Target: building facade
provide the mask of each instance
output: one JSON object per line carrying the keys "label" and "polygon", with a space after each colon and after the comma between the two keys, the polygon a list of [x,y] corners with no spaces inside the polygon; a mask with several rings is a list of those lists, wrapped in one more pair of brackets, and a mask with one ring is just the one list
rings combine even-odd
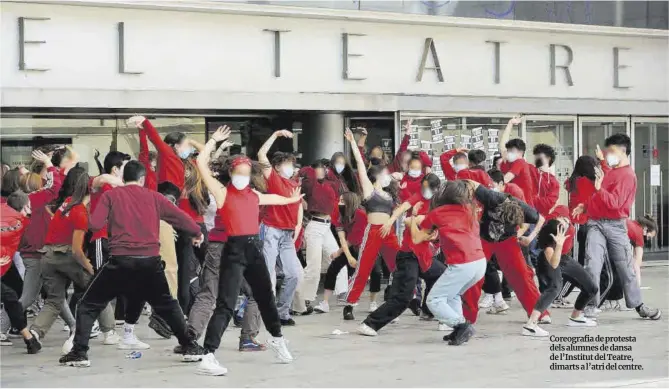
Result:
{"label": "building facade", "polygon": [[[107,1],[2,1],[2,64],[0,75],[2,110],[2,162],[12,165],[27,163],[31,149],[42,143],[72,144],[95,174],[94,150],[104,153],[111,148],[137,155],[138,147],[137,130],[126,127],[123,118],[138,113],[153,117],[161,132],[181,131],[203,140],[222,123],[231,124],[235,132],[233,139],[252,155],[273,129],[290,127],[299,135],[277,147],[299,153],[304,164],[345,149],[343,128],[366,126],[370,131],[369,144],[379,144],[394,153],[402,127],[410,117],[418,131],[410,145],[437,155],[452,147],[482,148],[491,155],[495,152],[498,133],[514,113],[526,115],[517,135],[527,140],[529,148],[538,143],[553,144],[559,154],[554,173],[562,183],[569,175],[577,156],[591,153],[610,133],[627,132],[634,141],[633,159],[639,182],[635,212],[656,214],[663,228],[652,247],[667,247],[667,156],[669,152],[669,77],[667,73],[669,35],[666,29],[666,2],[610,2],[609,15],[593,2],[573,2],[568,14],[571,24],[561,22],[563,10],[555,9],[544,18],[540,2],[331,2]],[[648,3],[643,15],[626,3]]]}

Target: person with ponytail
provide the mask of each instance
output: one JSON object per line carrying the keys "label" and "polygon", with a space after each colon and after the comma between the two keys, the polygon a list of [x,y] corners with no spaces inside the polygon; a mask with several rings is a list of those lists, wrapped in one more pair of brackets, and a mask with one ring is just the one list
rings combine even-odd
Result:
{"label": "person with ponytail", "polygon": [[214,151],[217,142],[223,142],[229,138],[231,132],[226,128],[219,128],[211,137],[197,159],[197,166],[201,173],[205,184],[214,197],[221,216],[224,228],[228,236],[223,252],[219,278],[219,288],[214,311],[207,327],[203,348],[194,353],[185,354],[191,361],[202,360],[197,369],[198,374],[218,376],[227,374],[227,369],[220,364],[214,354],[220,345],[221,339],[231,319],[242,283],[245,277],[258,304],[265,327],[271,336],[267,343],[269,347],[275,351],[280,362],[289,363],[293,360],[282,334],[280,320],[272,287],[272,281],[260,246],[259,229],[260,205],[286,205],[300,202],[302,198],[299,189],[294,190],[289,197],[259,193],[265,190],[265,186],[257,187],[258,183],[264,180],[262,167],[245,156],[236,156],[229,159],[225,165],[225,174],[230,176],[230,182],[226,187],[213,177],[209,169],[210,154]]}
{"label": "person with ponytail", "polygon": [[[389,221],[393,210],[398,201],[397,186],[393,181],[387,168],[379,166],[372,166],[367,171],[357,170],[362,189],[362,203],[366,210],[368,222],[359,252],[356,271],[349,283],[349,291],[347,297],[347,304],[344,309],[343,314],[345,320],[353,320],[353,305],[357,303],[375,264],[378,253],[385,249],[384,257],[390,270],[394,272],[395,266],[394,260],[396,254],[400,249],[394,229],[390,229],[386,232],[381,230]],[[358,166],[364,166],[361,153],[355,145],[355,140],[351,132],[348,128],[344,135],[351,145],[352,151]]]}
{"label": "person with ponytail", "polygon": [[638,285],[641,286],[641,271],[640,267],[642,262],[645,242],[644,239],[651,239],[656,236],[658,228],[657,221],[650,215],[646,214],[637,218],[636,220],[627,219],[627,226],[628,234],[633,250],[633,261],[635,273]]}

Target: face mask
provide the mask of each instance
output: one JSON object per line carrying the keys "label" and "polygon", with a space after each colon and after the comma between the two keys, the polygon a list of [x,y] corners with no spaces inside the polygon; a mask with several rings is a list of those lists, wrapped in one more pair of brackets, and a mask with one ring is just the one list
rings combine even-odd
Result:
{"label": "face mask", "polygon": [[345,165],[343,164],[335,164],[335,171],[339,174],[341,174],[343,171],[345,167]]}
{"label": "face mask", "polygon": [[513,162],[518,159],[519,156],[518,155],[516,152],[508,152],[507,154],[507,158],[506,158],[508,162]]}
{"label": "face mask", "polygon": [[617,166],[620,162],[620,158],[616,155],[611,153],[608,153],[606,156],[606,160],[608,165],[612,167],[613,167]]}
{"label": "face mask", "polygon": [[468,165],[464,164],[457,164],[454,166],[454,170],[457,172],[461,171],[467,168]]}
{"label": "face mask", "polygon": [[294,169],[293,166],[282,166],[280,170],[283,177],[287,178],[291,178],[292,177],[294,173]]}
{"label": "face mask", "polygon": [[390,176],[386,174],[383,174],[378,177],[378,178],[380,185],[381,183],[382,188],[385,188],[390,185],[391,181],[391,177]]}
{"label": "face mask", "polygon": [[433,193],[431,189],[427,188],[423,188],[422,190],[422,194],[423,198],[427,199],[428,200],[432,198],[433,197]]}
{"label": "face mask", "polygon": [[419,170],[410,169],[408,172],[408,175],[411,177],[416,178],[420,176],[422,172]]}
{"label": "face mask", "polygon": [[540,158],[536,158],[535,162],[535,166],[538,168],[541,168],[543,165],[543,160]]}
{"label": "face mask", "polygon": [[231,175],[231,182],[236,189],[238,190],[242,190],[246,188],[249,185],[250,181],[250,176],[235,175]]}
{"label": "face mask", "polygon": [[187,159],[193,152],[193,148],[190,147],[186,149],[181,151],[178,153],[180,158],[183,159]]}

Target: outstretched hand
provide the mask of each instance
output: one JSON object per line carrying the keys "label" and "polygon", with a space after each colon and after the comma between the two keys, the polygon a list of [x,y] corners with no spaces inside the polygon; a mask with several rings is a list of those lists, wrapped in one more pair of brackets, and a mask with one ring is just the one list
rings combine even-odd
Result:
{"label": "outstretched hand", "polygon": [[219,127],[218,128],[211,136],[211,138],[215,140],[217,142],[225,141],[229,138],[231,134],[231,130],[229,126],[225,125]]}
{"label": "outstretched hand", "polygon": [[293,138],[294,134],[291,132],[285,129],[281,130],[279,130],[274,133],[275,136],[278,137]]}
{"label": "outstretched hand", "polygon": [[126,122],[129,126],[132,125],[140,129],[144,129],[142,123],[147,119],[143,116],[136,115],[129,118]]}
{"label": "outstretched hand", "polygon": [[350,129],[351,128],[346,128],[344,136],[350,143],[354,143],[355,141],[353,134]]}
{"label": "outstretched hand", "polygon": [[551,234],[551,236],[557,245],[563,245],[566,240],[569,236],[566,233],[567,230],[563,224],[559,224],[557,230],[557,235]]}

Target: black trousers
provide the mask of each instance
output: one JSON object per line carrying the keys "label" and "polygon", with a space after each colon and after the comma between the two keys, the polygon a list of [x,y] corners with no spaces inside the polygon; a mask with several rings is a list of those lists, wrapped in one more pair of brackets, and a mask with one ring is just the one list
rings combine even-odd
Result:
{"label": "black trousers", "polygon": [[430,316],[433,316],[427,305],[427,298],[433,286],[446,269],[445,258],[441,252],[435,256],[429,269],[424,272],[419,272],[419,277],[424,280],[426,286],[423,294],[422,299],[421,311]]}
{"label": "black trousers", "polygon": [[224,249],[220,268],[218,290],[218,295],[216,301],[216,306],[208,324],[204,341],[204,348],[208,351],[213,353],[219,347],[221,339],[232,317],[238,295],[244,279],[248,282],[259,309],[263,321],[268,332],[275,337],[282,337],[281,325],[270,277],[261,248],[262,243],[257,234],[248,236],[233,236],[229,237]]}
{"label": "black trousers", "polygon": [[94,322],[108,303],[118,295],[125,297],[129,301],[148,301],[152,307],[168,324],[182,346],[195,341],[187,335],[186,322],[177,300],[172,298],[164,272],[163,263],[160,257],[136,257],[112,256],[94,276],[83,295],[79,304],[76,316],[76,329],[73,350],[87,352],[90,334]]}
{"label": "black trousers", "polygon": [[[588,230],[587,224],[583,224],[578,226],[577,234],[578,250],[576,259],[581,266],[585,266],[585,256],[586,242]],[[570,283],[571,282],[566,281],[563,287],[559,297],[563,298],[569,295],[573,290],[575,286]]]}
{"label": "black trousers", "polygon": [[1,301],[8,316],[12,327],[19,330],[23,330],[27,327],[27,323],[21,303],[19,301],[19,296],[14,288],[9,286],[5,278],[7,274],[0,279],[0,293]]}
{"label": "black trousers", "polygon": [[559,296],[564,282],[569,282],[573,285],[578,287],[581,291],[574,304],[575,310],[583,310],[589,301],[595,296],[598,291],[598,287],[585,269],[576,261],[566,254],[561,257],[559,266],[554,269],[548,262],[543,255],[540,255],[537,267],[537,278],[546,285],[535,306],[535,310],[542,312],[549,308],[554,299]]}
{"label": "black trousers", "polygon": [[[363,323],[378,331],[404,312],[408,308],[413,296],[414,290],[419,277],[421,274],[419,263],[417,258],[413,252],[398,252],[396,259],[396,268],[393,274],[393,279],[388,297],[384,304],[366,318]],[[431,268],[421,275],[426,279],[426,281],[431,287],[441,275],[446,268],[444,264],[438,260],[434,259]]]}
{"label": "black trousers", "polygon": [[[341,254],[331,262],[326,272],[324,283],[324,289],[334,291],[336,283],[336,279],[338,275],[342,268],[346,267],[347,269],[349,279],[354,273],[356,269],[349,265],[345,254]],[[357,259],[358,253],[357,248],[351,247],[349,249],[353,257]],[[378,274],[378,278],[379,291],[380,289],[380,274]],[[372,271],[373,275],[376,269],[376,264],[375,267]]]}
{"label": "black trousers", "polygon": [[501,292],[505,296],[511,296],[511,290],[508,284],[506,277],[503,275],[501,282],[498,273],[499,267],[496,260],[494,254],[490,261],[487,262],[486,272],[484,278],[483,291],[487,294],[495,294]]}
{"label": "black trousers", "polygon": [[199,275],[206,253],[206,248],[208,244],[208,233],[204,224],[199,224],[201,231],[205,238],[205,240],[199,248],[192,245],[192,236],[179,232],[176,243],[176,248],[178,268],[177,275],[178,283],[177,298],[182,309],[187,315],[190,311],[195,297],[199,291]]}

